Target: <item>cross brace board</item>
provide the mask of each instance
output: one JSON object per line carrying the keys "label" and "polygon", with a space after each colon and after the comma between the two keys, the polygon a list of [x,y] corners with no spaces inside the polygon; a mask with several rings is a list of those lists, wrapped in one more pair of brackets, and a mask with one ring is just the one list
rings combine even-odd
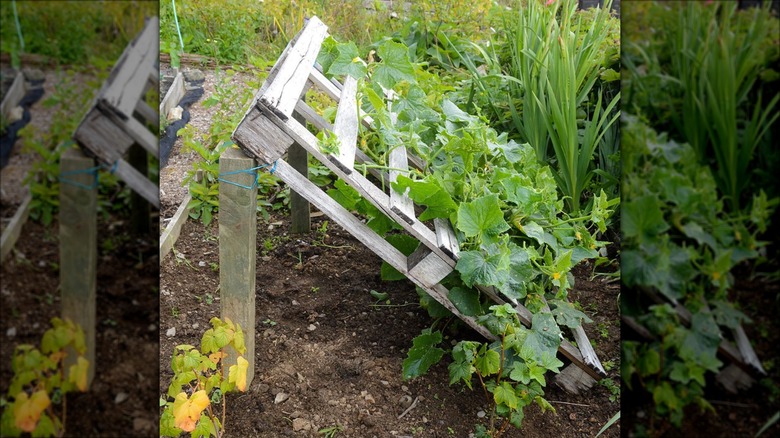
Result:
{"label": "cross brace board", "polygon": [[[440,282],[453,271],[459,257],[457,240],[448,220],[434,220],[432,229],[415,217],[413,204],[407,194],[384,189],[401,174],[408,172],[408,166],[424,169],[426,164],[401,146],[390,152],[390,172],[375,171],[370,173],[381,181],[380,187],[355,169],[355,162],[371,162],[357,147],[358,123],[371,128],[374,122],[361,111],[356,102],[357,82],[348,76],[344,84],[325,77],[315,61],[328,29],[317,17],[311,17],[301,32],[288,44],[232,135],[232,139],[246,154],[258,160],[259,164],[274,165],[275,174],[291,188],[340,225],[388,263],[481,335],[490,340],[497,338],[472,317],[462,314],[448,298],[449,292]],[[298,144],[383,213],[421,243],[417,250],[407,257],[286,162],[283,157],[293,142]],[[583,372],[578,373],[581,386],[589,387],[606,374],[584,331],[580,328],[574,334],[580,349],[564,339],[558,350]],[[338,103],[335,122],[332,126],[301,100],[309,86],[319,89]],[[326,154],[319,147],[319,141],[306,126],[292,117],[294,112],[315,128],[335,132],[339,147],[333,154]],[[520,303],[512,302],[522,323],[530,327],[532,313]],[[506,302],[492,288],[478,287],[497,304]]]}
{"label": "cross brace board", "polygon": [[143,99],[148,87],[156,87],[159,82],[158,54],[159,50],[159,20],[155,17],[148,19],[142,32],[127,46],[74,133],[73,138],[87,155],[96,157],[99,161],[108,166],[135,191],[151,204],[159,208],[159,187],[126,161],[125,156],[131,145],[137,144],[159,159],[159,141],[157,135],[148,129],[146,123],[156,126],[160,123],[156,109],[150,107]]}

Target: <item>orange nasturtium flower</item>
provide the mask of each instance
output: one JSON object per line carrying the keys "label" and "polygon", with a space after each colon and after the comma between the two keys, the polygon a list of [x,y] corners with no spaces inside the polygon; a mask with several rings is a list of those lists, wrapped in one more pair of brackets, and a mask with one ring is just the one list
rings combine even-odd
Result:
{"label": "orange nasturtium flower", "polygon": [[15,426],[25,432],[33,432],[35,429],[43,411],[50,405],[50,400],[47,394],[44,390],[39,390],[28,397],[27,392],[20,392],[16,397],[13,412],[15,420]]}
{"label": "orange nasturtium flower", "polygon": [[210,402],[205,390],[199,390],[192,395],[189,399],[184,391],[180,393],[174,399],[173,411],[175,422],[175,426],[187,432],[191,432],[194,430],[203,410],[210,404]]}

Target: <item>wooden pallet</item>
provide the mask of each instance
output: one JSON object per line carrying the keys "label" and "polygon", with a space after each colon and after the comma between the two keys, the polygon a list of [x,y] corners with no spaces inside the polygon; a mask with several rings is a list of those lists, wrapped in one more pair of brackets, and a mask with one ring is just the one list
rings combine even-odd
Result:
{"label": "wooden pallet", "polygon": [[[728,391],[734,393],[752,386],[756,378],[761,378],[767,375],[742,326],[740,325],[732,330],[733,343],[726,339],[722,339],[718,347],[718,356],[730,363],[715,377],[717,381]],[[650,288],[641,288],[641,292],[654,302],[658,304],[671,304],[681,323],[689,327],[693,315],[687,308],[675,300],[668,300],[654,289]],[[625,325],[646,340],[657,340],[651,332],[632,317],[627,315],[622,315],[621,319]],[[709,306],[705,301],[704,308],[708,310]]]}
{"label": "wooden pallet", "polygon": [[[233,133],[232,138],[247,155],[256,159],[259,164],[273,167],[275,174],[291,188],[340,225],[389,264],[403,274],[442,305],[487,339],[496,340],[495,336],[471,317],[461,313],[448,298],[449,291],[439,282],[453,271],[459,257],[458,242],[448,220],[434,219],[432,229],[416,217],[412,200],[407,195],[391,189],[388,194],[382,187],[390,187],[387,183],[408,172],[409,166],[424,168],[426,164],[402,147],[394,148],[389,155],[389,173],[373,170],[372,175],[380,179],[382,184],[377,185],[355,169],[355,162],[371,164],[366,155],[357,148],[358,123],[371,128],[373,120],[360,114],[356,102],[357,81],[348,75],[343,83],[325,77],[316,62],[322,41],[327,37],[327,26],[314,16],[290,43],[277,61],[244,117]],[[299,145],[420,242],[418,249],[407,257],[333,199],[282,158],[293,144]],[[580,387],[589,387],[606,374],[581,327],[573,333],[579,348],[564,339],[558,350],[582,373],[565,373],[565,379],[580,381]],[[336,118],[332,126],[309,107],[302,98],[309,87],[316,87],[338,103]],[[337,155],[327,155],[320,151],[318,139],[293,114],[317,128],[335,133],[340,143]],[[520,303],[513,302],[522,323],[530,327],[532,313]],[[492,288],[480,287],[481,291],[497,303],[504,304],[505,300]]]}
{"label": "wooden pallet", "polygon": [[131,145],[138,144],[146,151],[159,159],[159,143],[157,134],[147,128],[146,123],[153,124],[155,131],[159,129],[159,117],[157,111],[144,102],[144,96],[149,87],[157,87],[159,83],[158,53],[159,49],[159,20],[155,17],[148,19],[145,27],[139,36],[129,44],[113,68],[109,77],[103,85],[96,98],[72,137],[87,155],[94,156],[103,164],[109,167],[137,193],[158,209],[160,205],[158,186],[145,175],[124,159]]}

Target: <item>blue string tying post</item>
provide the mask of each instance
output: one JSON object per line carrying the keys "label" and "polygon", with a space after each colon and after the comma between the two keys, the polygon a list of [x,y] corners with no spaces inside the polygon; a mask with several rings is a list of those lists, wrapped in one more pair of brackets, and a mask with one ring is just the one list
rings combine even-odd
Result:
{"label": "blue string tying post", "polygon": [[[268,167],[268,164],[257,166],[251,168],[222,173],[220,173],[218,180],[220,181],[249,190],[254,189],[259,183],[260,176],[257,170]],[[235,175],[238,174],[248,174],[255,175],[253,183],[251,186],[244,185],[236,182],[225,179],[224,176]],[[275,172],[276,168],[276,160],[268,171],[272,174]]]}
{"label": "blue string tying post", "polygon": [[[59,173],[59,179],[61,183],[69,184],[86,190],[95,190],[98,186],[98,171],[100,168],[100,166],[96,166],[91,168],[75,170],[66,172]],[[66,177],[81,174],[91,174],[93,177],[93,181],[91,185],[87,185]]]}

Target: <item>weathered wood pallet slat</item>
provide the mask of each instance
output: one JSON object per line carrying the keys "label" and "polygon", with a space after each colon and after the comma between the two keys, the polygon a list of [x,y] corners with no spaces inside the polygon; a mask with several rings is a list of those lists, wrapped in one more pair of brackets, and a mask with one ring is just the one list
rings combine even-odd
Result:
{"label": "weathered wood pallet slat", "polygon": [[346,79],[344,88],[342,92],[343,97],[342,102],[338,107],[336,117],[334,122],[333,131],[339,143],[339,149],[336,155],[332,155],[329,157],[332,162],[341,168],[342,171],[348,174],[354,169],[355,153],[357,147],[358,123],[356,98],[357,86],[357,81],[350,76]]}

